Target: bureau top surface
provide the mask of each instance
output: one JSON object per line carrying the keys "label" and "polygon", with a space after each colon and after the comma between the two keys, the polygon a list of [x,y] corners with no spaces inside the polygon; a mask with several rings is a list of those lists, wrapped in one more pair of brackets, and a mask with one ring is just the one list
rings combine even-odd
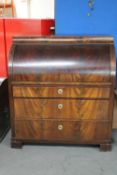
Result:
{"label": "bureau top surface", "polygon": [[115,54],[114,47],[112,39],[104,37],[105,39],[97,37],[98,38],[89,37],[89,39],[84,37],[62,37],[38,38],[31,38],[15,38],[11,51],[10,55],[9,64],[9,75],[13,81],[44,82],[110,82],[114,81],[115,71]]}

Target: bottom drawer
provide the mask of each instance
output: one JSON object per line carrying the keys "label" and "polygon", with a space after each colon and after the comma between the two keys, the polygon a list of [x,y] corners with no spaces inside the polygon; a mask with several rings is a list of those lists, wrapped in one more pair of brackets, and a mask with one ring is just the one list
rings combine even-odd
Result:
{"label": "bottom drawer", "polygon": [[100,140],[107,140],[111,138],[111,124],[108,122],[89,121],[79,122],[81,121],[49,121],[45,120],[43,124],[43,139],[46,140],[65,141],[63,140],[69,141],[75,143],[90,142],[88,143],[95,141],[93,142]]}
{"label": "bottom drawer", "polygon": [[24,121],[20,120],[22,121],[15,121],[15,138],[18,139],[29,139],[43,141],[50,141],[54,142],[63,143],[66,141],[74,143],[88,143],[101,141],[106,140],[110,140],[111,136],[111,123],[109,122],[88,121],[81,122],[79,121],[67,121],[59,120],[55,121],[51,120],[43,120],[39,121],[39,120],[32,121],[30,120]]}
{"label": "bottom drawer", "polygon": [[19,139],[19,138],[22,139],[31,139],[36,140],[34,139],[38,140],[36,139],[41,139],[42,135],[41,137],[41,129],[42,131],[41,122],[39,121],[30,121],[32,120],[28,121],[29,120],[25,121],[16,121],[15,124],[14,129],[15,127],[15,137]]}

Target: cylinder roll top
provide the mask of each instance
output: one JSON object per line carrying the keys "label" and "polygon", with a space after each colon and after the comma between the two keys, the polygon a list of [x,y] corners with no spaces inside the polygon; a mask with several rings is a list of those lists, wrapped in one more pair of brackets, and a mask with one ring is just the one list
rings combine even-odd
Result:
{"label": "cylinder roll top", "polygon": [[110,83],[115,81],[115,54],[113,38],[109,37],[46,37],[42,38],[38,37],[28,37],[22,38],[17,37],[13,39],[13,43],[10,54],[9,63],[9,73],[11,78],[15,83],[15,81],[41,82],[45,83],[46,82],[59,82],[57,83],[66,82],[92,82],[90,83],[97,82],[104,82]]}

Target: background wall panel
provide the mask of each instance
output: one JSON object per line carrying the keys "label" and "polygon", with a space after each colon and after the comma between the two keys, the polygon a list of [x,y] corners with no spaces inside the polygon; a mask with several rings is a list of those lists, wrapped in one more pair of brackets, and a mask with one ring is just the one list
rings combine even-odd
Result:
{"label": "background wall panel", "polygon": [[4,25],[4,20],[2,19],[0,19],[0,78],[1,81],[0,82],[2,81],[1,78],[2,80],[5,76],[6,78],[6,73],[7,69],[6,71],[7,68],[6,63],[6,59],[5,44],[5,40]]}
{"label": "background wall panel", "polygon": [[56,28],[56,35],[110,35],[114,36],[115,40],[116,48],[117,51],[117,0],[97,0],[99,1],[95,0],[94,1],[93,9],[91,10],[88,5],[88,0],[62,0],[56,0],[55,7]]}
{"label": "background wall panel", "polygon": [[5,19],[5,34],[6,44],[6,48],[7,60],[8,58],[9,52],[12,42],[13,35],[14,36],[35,36],[48,35],[52,34],[50,32],[50,26],[53,26],[54,24],[54,20],[48,20],[44,19],[46,20],[32,19]]}

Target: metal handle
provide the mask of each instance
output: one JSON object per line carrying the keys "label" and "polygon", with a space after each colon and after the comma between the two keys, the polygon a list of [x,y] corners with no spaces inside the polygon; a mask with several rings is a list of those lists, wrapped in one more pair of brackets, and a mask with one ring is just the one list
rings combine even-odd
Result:
{"label": "metal handle", "polygon": [[58,89],[58,94],[63,94],[63,89]]}
{"label": "metal handle", "polygon": [[50,29],[50,31],[55,31],[55,26],[51,26]]}
{"label": "metal handle", "polygon": [[63,104],[58,104],[58,109],[62,109],[63,108]]}
{"label": "metal handle", "polygon": [[58,130],[63,130],[63,125],[61,124],[59,125],[58,126]]}

